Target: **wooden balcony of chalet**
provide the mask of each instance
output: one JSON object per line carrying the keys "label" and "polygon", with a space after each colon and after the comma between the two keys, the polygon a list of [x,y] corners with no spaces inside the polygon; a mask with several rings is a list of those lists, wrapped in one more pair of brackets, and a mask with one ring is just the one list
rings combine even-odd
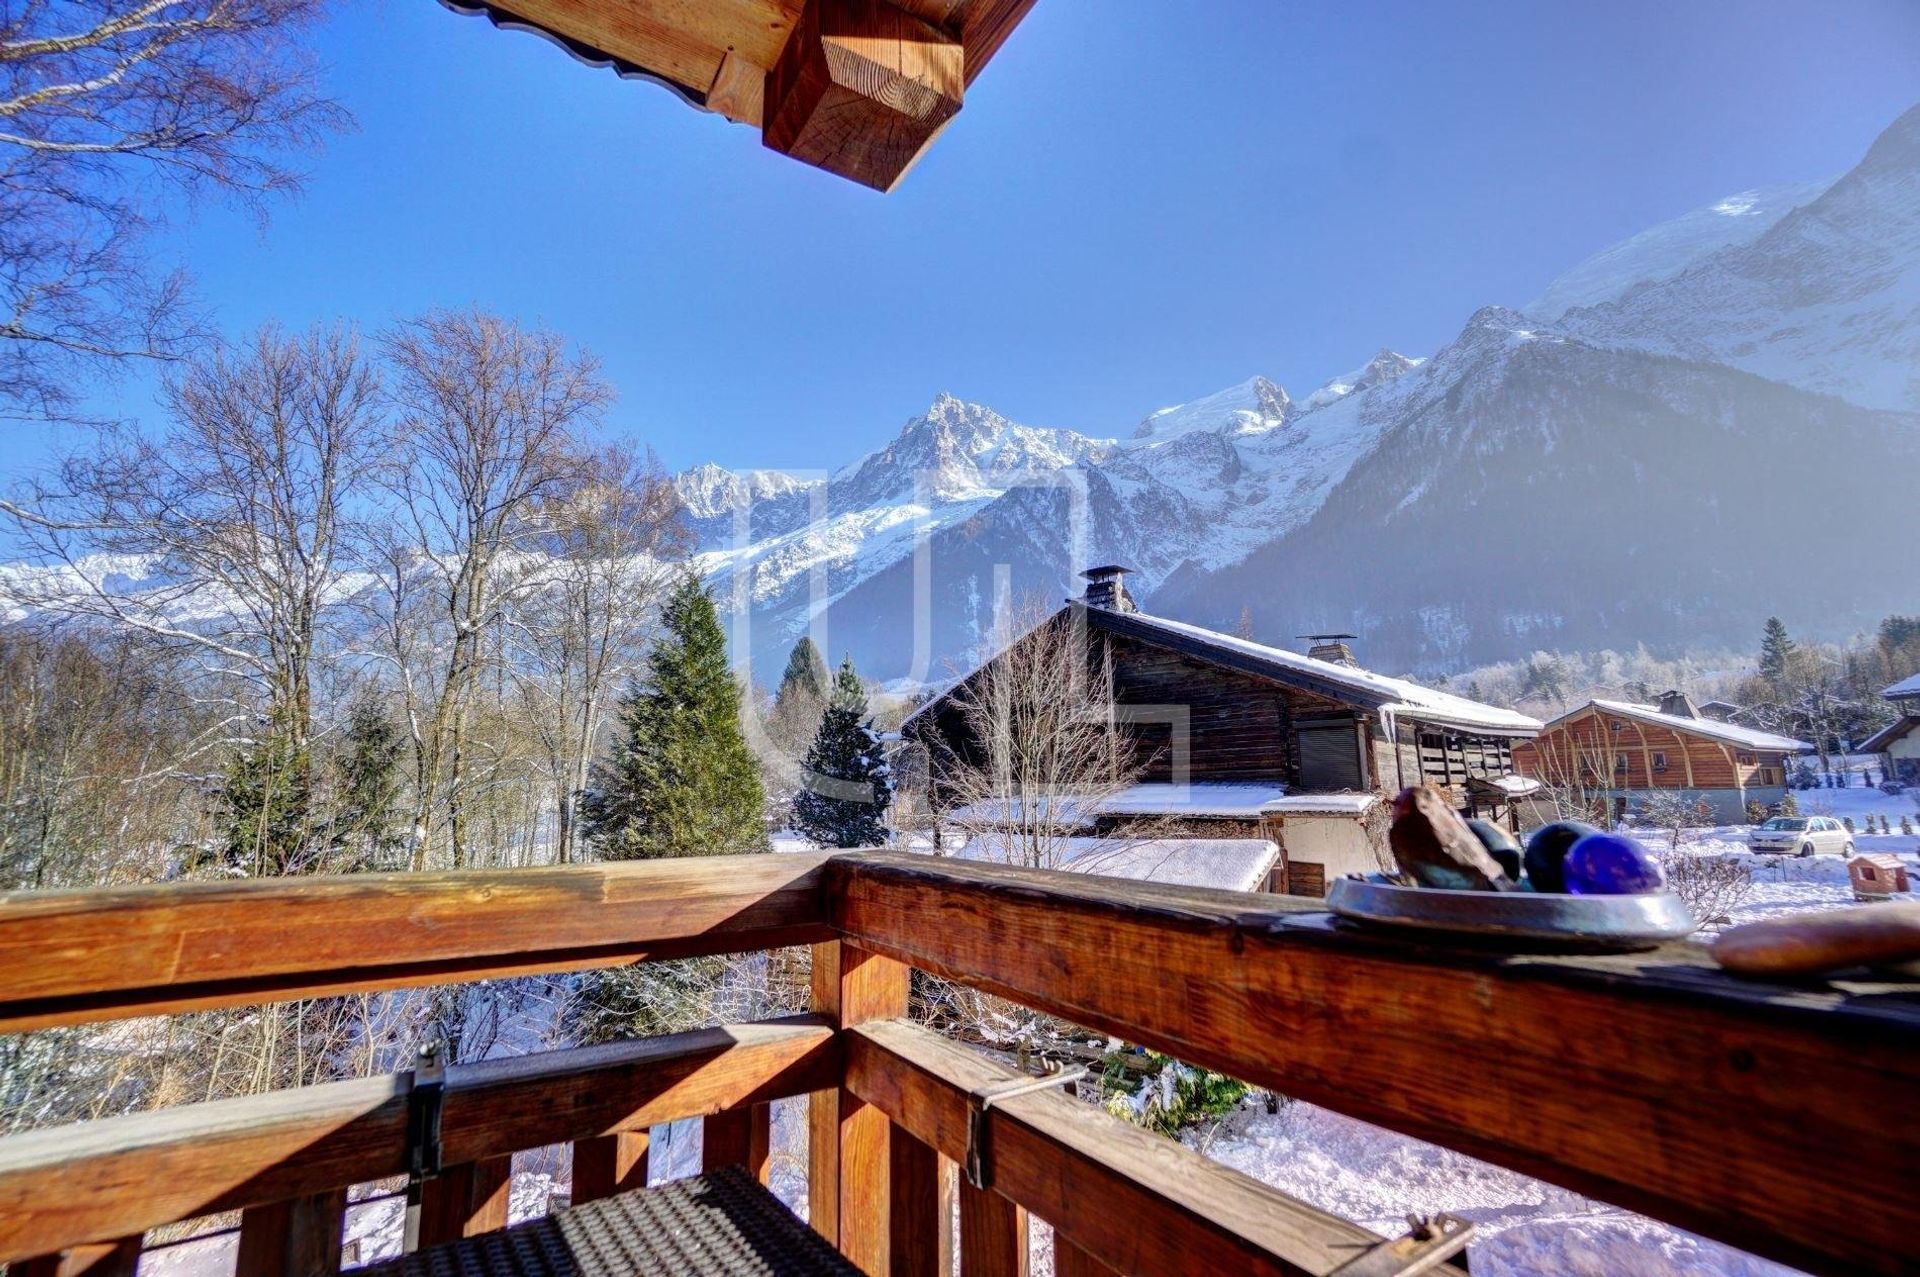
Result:
{"label": "wooden balcony of chalet", "polygon": [[[1425,1272],[1378,1246],[1382,1239],[1048,1087],[979,1104],[1014,1073],[907,1020],[909,970],[917,967],[1230,1075],[1531,1174],[1815,1273],[1911,1273],[1920,1231],[1920,1131],[1909,1113],[1920,1079],[1920,986],[1859,981],[1783,986],[1731,978],[1686,944],[1626,957],[1522,956],[1414,944],[1337,927],[1311,900],[1197,891],[873,852],[193,885],[0,896],[0,1031],[799,944],[814,945],[812,1014],[448,1069],[436,1097],[438,1174],[421,1182],[419,1239],[425,1245],[501,1226],[507,1159],[518,1150],[572,1143],[576,1202],[619,1194],[638,1178],[649,1126],[702,1117],[708,1168],[735,1162],[765,1176],[770,1100],[808,1095],[810,1225],[861,1271],[903,1275],[952,1271],[942,1165],[987,1144],[985,1188],[960,1182],[959,1269],[968,1276],[1024,1272],[1027,1216],[1055,1227],[1061,1273],[1333,1273]],[[128,1272],[149,1229],[238,1210],[243,1273],[328,1271],[337,1266],[347,1187],[403,1175],[422,1144],[414,1076],[401,1073],[99,1120],[0,1139],[0,1256],[16,1272]]]}

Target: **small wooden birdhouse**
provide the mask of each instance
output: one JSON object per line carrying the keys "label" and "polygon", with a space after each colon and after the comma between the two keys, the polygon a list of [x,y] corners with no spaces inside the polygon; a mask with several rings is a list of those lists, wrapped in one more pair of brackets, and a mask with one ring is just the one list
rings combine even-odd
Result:
{"label": "small wooden birdhouse", "polygon": [[1849,877],[1855,899],[1863,901],[1885,900],[1895,894],[1910,892],[1908,871],[1897,856],[1880,853],[1856,855],[1848,861]]}

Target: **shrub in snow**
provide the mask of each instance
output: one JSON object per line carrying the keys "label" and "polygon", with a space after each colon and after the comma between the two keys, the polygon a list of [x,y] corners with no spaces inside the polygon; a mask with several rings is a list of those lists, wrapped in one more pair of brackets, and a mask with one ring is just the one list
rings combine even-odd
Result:
{"label": "shrub in snow", "polygon": [[1659,857],[1669,888],[1679,896],[1701,928],[1727,924],[1735,912],[1747,902],[1753,891],[1751,866],[1745,857],[1686,854],[1670,849]]}
{"label": "shrub in snow", "polygon": [[1168,1136],[1176,1136],[1184,1127],[1223,1116],[1235,1108],[1250,1090],[1239,1081],[1149,1051],[1147,1057],[1154,1067],[1151,1071],[1137,1076],[1128,1067],[1125,1051],[1110,1052],[1103,1067],[1102,1084],[1108,1095],[1105,1106],[1110,1113]]}
{"label": "shrub in snow", "polygon": [[1856,832],[1854,823],[1851,817],[1843,817],[1842,822],[1846,830],[1850,835]]}
{"label": "shrub in snow", "polygon": [[1745,805],[1745,816],[1748,824],[1759,825],[1769,818],[1769,812],[1766,804],[1756,799],[1749,799]]}
{"label": "shrub in snow", "polygon": [[1900,824],[1900,831],[1903,836],[1913,836],[1915,831],[1911,818],[1903,815]]}

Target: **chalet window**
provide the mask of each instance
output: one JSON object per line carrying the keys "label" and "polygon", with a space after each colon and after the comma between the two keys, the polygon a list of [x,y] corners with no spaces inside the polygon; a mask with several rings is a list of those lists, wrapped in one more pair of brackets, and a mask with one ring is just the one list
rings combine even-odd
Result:
{"label": "chalet window", "polygon": [[1756,760],[1754,755],[1749,753],[1740,753],[1738,756],[1739,763],[1743,765],[1753,765]]}
{"label": "chalet window", "polygon": [[1653,772],[1664,772],[1668,766],[1666,753],[1656,751],[1651,754],[1651,763]]}
{"label": "chalet window", "polygon": [[1626,754],[1616,754],[1615,767],[1616,773],[1625,773],[1628,769],[1628,759]]}
{"label": "chalet window", "polygon": [[1611,732],[1620,732],[1624,730],[1625,724],[1618,720],[1610,720],[1608,724],[1608,730]]}

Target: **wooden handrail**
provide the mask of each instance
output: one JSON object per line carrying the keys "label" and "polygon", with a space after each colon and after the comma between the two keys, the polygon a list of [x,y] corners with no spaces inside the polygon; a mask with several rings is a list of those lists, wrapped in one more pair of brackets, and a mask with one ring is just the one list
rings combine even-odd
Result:
{"label": "wooden handrail", "polygon": [[[1046,1221],[1083,1252],[1118,1273],[1198,1277],[1225,1272],[1320,1277],[1382,1239],[1364,1228],[1307,1205],[1172,1141],[1125,1123],[1081,1101],[1050,1090],[1010,1097],[988,1109],[994,1190]],[[847,1089],[919,1140],[956,1162],[967,1150],[970,1091],[1020,1075],[919,1026],[895,1020],[871,1022],[846,1031]],[[1447,1265],[1435,1273],[1458,1273]]]}
{"label": "wooden handrail", "polygon": [[[278,1202],[404,1173],[408,1073],[307,1087],[76,1124],[0,1138],[0,1263],[107,1239],[210,1213]],[[533,1148],[726,1111],[838,1085],[842,1065],[832,1029],[819,1016],[795,1017],[448,1068],[442,1120],[445,1164],[452,1168]]]}
{"label": "wooden handrail", "polygon": [[1714,969],[1696,946],[1681,944],[1627,957],[1524,957],[1407,941],[1340,928],[1314,902],[1166,887],[920,857],[861,854],[838,857],[827,869],[836,922],[850,943],[1215,1070],[1549,1180],[1813,1272],[1902,1272],[1920,1228],[1920,1204],[1909,1189],[1920,1172],[1920,1124],[1892,1115],[1883,1100],[1920,1091],[1920,985],[1848,983],[1792,987],[1745,981]]}
{"label": "wooden handrail", "polygon": [[823,854],[776,854],[521,869],[202,882],[62,893],[0,892],[0,1032],[194,1009],[614,965],[630,961],[757,950],[831,939],[821,892]]}

